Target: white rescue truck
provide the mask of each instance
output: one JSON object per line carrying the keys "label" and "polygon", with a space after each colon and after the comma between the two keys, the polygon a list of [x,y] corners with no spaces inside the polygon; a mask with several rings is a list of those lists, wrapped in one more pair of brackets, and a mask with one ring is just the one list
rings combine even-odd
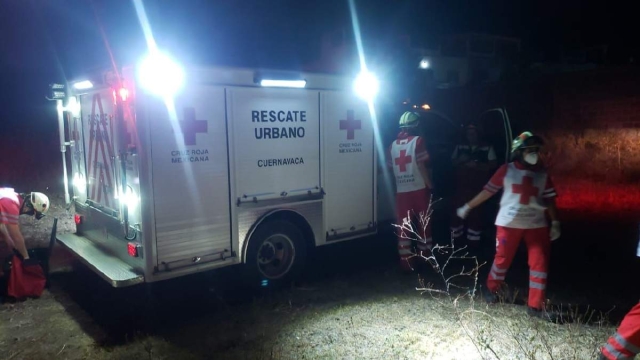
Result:
{"label": "white rescue truck", "polygon": [[376,234],[380,219],[391,220],[394,212],[391,202],[393,186],[378,184],[378,151],[370,103],[378,84],[365,72],[360,84],[361,97],[354,90],[354,79],[320,74],[263,71],[229,68],[181,68],[167,56],[156,54],[137,66],[70,83],[69,90],[58,103],[63,153],[68,148],[71,153],[72,198],[66,197],[75,207],[76,233],[57,235],[57,240],[115,288],[153,282],[227,266],[245,266],[255,283],[271,284],[289,281],[300,269],[309,250],[314,247]]}

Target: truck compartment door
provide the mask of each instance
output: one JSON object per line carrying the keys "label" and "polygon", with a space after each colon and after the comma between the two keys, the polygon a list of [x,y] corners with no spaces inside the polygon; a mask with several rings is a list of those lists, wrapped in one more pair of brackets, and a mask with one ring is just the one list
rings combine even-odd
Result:
{"label": "truck compartment door", "polygon": [[114,99],[110,87],[91,94],[82,96],[81,100],[82,122],[82,131],[84,139],[87,173],[87,191],[86,198],[91,206],[115,214],[118,208],[116,197],[116,186],[115,171],[116,161],[114,121],[115,109]]}
{"label": "truck compartment door", "polygon": [[68,121],[68,132],[70,141],[71,175],[71,180],[72,193],[76,201],[83,204],[87,201],[88,188],[86,163],[85,148],[85,137],[83,123],[83,114],[80,112],[67,111],[65,115]]}
{"label": "truck compartment door", "polygon": [[506,110],[502,108],[496,108],[494,109],[490,109],[482,113],[479,118],[475,121],[473,123],[480,126],[483,132],[484,140],[494,147],[496,154],[498,164],[509,162],[510,148],[513,137],[509,120]]}
{"label": "truck compartment door", "polygon": [[[482,130],[484,139],[487,142],[493,147],[496,154],[497,162],[498,166],[508,162],[510,158],[510,150],[512,138],[511,128],[506,110],[502,108],[494,108],[483,112],[473,123],[480,126]],[[489,222],[494,220],[499,207],[500,196],[494,196],[487,201],[485,207],[486,211],[483,214],[485,221]]]}
{"label": "truck compartment door", "polygon": [[324,152],[325,206],[325,227],[328,241],[337,240],[363,233],[376,231],[376,207],[377,189],[375,184],[377,168],[373,126],[367,103],[349,94],[338,92],[322,92],[321,97],[321,120],[324,131]]}
{"label": "truck compartment door", "polygon": [[175,105],[168,109],[161,100],[150,100],[148,116],[151,140],[153,192],[157,250],[157,263],[159,271],[166,271],[223,259],[232,256],[227,139],[225,116],[225,90],[221,87],[193,85],[175,100]]}
{"label": "truck compartment door", "polygon": [[295,89],[253,88],[228,88],[228,119],[233,140],[233,153],[235,193],[233,199],[236,207],[248,203],[279,199],[295,201],[315,198],[321,194],[322,186],[320,179],[320,141],[318,92]]}

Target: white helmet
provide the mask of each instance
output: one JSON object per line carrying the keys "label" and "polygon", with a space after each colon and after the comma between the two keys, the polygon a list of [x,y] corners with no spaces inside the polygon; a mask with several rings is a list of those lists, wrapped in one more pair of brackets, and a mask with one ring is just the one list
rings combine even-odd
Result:
{"label": "white helmet", "polygon": [[30,196],[29,198],[32,206],[35,211],[35,215],[38,220],[43,217],[45,213],[49,210],[50,204],[49,198],[45,194],[38,192],[31,192]]}

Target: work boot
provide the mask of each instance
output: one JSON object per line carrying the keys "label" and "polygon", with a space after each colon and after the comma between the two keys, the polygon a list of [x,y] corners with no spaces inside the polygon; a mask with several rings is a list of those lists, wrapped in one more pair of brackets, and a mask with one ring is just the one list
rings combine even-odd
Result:
{"label": "work boot", "polygon": [[527,314],[530,316],[540,318],[540,319],[554,323],[563,323],[564,321],[562,314],[558,312],[554,311],[548,311],[544,309],[536,309],[531,307],[527,307]]}
{"label": "work boot", "polygon": [[483,296],[485,301],[489,304],[502,303],[509,304],[514,303],[513,294],[509,289],[505,283],[496,292],[492,292],[486,288],[483,291]]}
{"label": "work boot", "polygon": [[489,304],[494,304],[499,302],[499,297],[497,293],[490,292],[488,289],[483,291],[483,297],[486,303]]}

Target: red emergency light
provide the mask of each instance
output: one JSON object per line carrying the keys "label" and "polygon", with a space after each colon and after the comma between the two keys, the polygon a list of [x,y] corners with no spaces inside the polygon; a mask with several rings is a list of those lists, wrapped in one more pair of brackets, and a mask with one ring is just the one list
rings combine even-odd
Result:
{"label": "red emergency light", "polygon": [[77,214],[75,214],[74,217],[74,221],[77,226],[81,225],[83,220],[83,217],[81,215]]}
{"label": "red emergency light", "polygon": [[131,94],[127,85],[124,81],[123,83],[121,83],[119,87],[115,87],[111,88],[113,89],[111,93],[113,96],[113,103],[116,104],[120,101],[124,102],[128,101]]}
{"label": "red emergency light", "polygon": [[134,242],[129,242],[127,245],[128,254],[133,257],[138,257],[138,252],[139,244],[133,243]]}
{"label": "red emergency light", "polygon": [[126,87],[122,87],[117,90],[114,89],[112,93],[113,97],[114,103],[117,103],[118,99],[119,98],[122,102],[126,102],[128,100],[129,96],[129,91]]}
{"label": "red emergency light", "polygon": [[129,91],[127,88],[123,87],[119,89],[119,95],[122,101],[125,102],[128,100],[129,96]]}

